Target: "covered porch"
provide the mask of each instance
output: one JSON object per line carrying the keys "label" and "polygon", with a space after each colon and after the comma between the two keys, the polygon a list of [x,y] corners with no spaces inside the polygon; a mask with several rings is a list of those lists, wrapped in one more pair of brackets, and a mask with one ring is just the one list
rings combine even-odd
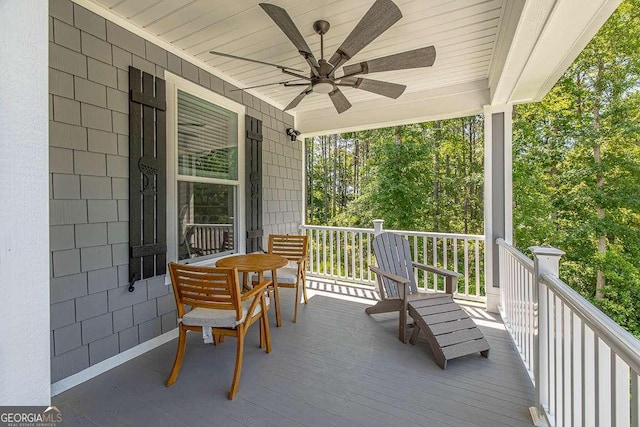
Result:
{"label": "covered porch", "polygon": [[[536,422],[558,425],[597,418],[600,425],[638,425],[640,354],[637,343],[557,279],[557,252],[531,261],[512,247],[511,184],[511,113],[513,104],[540,101],[619,4],[619,0],[578,1],[437,1],[432,12],[422,0],[396,2],[410,14],[407,25],[367,53],[370,58],[435,42],[443,45],[443,67],[428,74],[395,73],[416,89],[391,102],[368,94],[353,96],[354,108],[337,116],[328,100],[317,100],[284,113],[292,94],[271,89],[239,90],[267,79],[279,79],[279,72],[262,73],[260,66],[209,58],[206,51],[218,44],[255,58],[299,66],[305,63],[260,12],[256,1],[224,3],[228,10],[210,10],[210,2],[155,1],[55,0],[13,3],[8,22],[0,36],[12,48],[4,64],[11,79],[3,86],[29,90],[2,92],[7,102],[18,106],[0,128],[0,141],[7,160],[0,169],[5,199],[21,201],[3,208],[2,266],[10,286],[3,291],[4,314],[14,347],[0,369],[0,403],[58,405],[70,425],[156,424],[161,425],[531,425],[530,407]],[[288,321],[293,297],[284,290],[283,328],[273,330],[273,354],[259,352],[257,329],[248,338],[240,392],[233,403],[226,399],[235,347],[227,342],[213,348],[191,333],[181,379],[170,389],[163,386],[175,352],[176,312],[162,275],[138,282],[136,293],[128,292],[128,80],[129,65],[156,77],[170,76],[231,103],[264,126],[262,169],[264,233],[296,233],[303,227],[303,154],[299,142],[289,142],[286,129],[300,130],[302,137],[485,113],[485,231],[483,236],[435,236],[412,232],[438,264],[463,265],[465,277],[457,296],[482,305],[465,305],[491,344],[490,358],[468,357],[453,361],[444,372],[434,364],[426,341],[404,346],[396,339],[397,315],[366,316],[363,309],[376,298],[372,290],[352,283],[372,283],[361,243],[377,230],[337,230],[336,246],[319,246],[324,234],[315,234],[308,285],[313,295],[296,325]],[[300,2],[280,1],[305,26],[324,13],[337,21],[330,44],[335,48],[372,2]],[[240,149],[235,252],[246,252],[244,153]],[[341,251],[354,275],[326,273],[332,250]],[[35,40],[33,50],[22,49],[24,40]]]}
{"label": "covered porch", "polygon": [[163,387],[175,353],[174,340],[57,396],[52,401],[65,415],[65,425],[146,425],[189,426],[200,425],[229,426],[263,425],[274,426],[387,426],[391,425],[460,426],[531,426],[528,407],[534,404],[533,387],[499,316],[489,314],[476,305],[464,306],[490,342],[491,353],[488,359],[473,355],[451,361],[445,371],[436,366],[427,342],[422,337],[415,346],[402,344],[397,338],[397,315],[366,316],[363,310],[374,302],[359,286],[318,279],[308,279],[309,305],[301,307],[297,324],[292,322],[294,294],[292,290],[281,290],[283,306],[283,326],[275,329],[275,316],[271,309],[273,352],[267,355],[258,348],[258,334],[256,329],[247,338],[240,391],[232,402],[227,399],[235,355],[235,341],[229,340],[216,346],[204,343],[198,333],[189,333],[185,361],[178,381],[170,388]]}

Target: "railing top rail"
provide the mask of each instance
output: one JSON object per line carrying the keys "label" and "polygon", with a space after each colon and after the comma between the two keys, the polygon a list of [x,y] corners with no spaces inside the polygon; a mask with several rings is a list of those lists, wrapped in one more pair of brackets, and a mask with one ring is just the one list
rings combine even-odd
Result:
{"label": "railing top rail", "polygon": [[363,228],[343,227],[329,226],[307,225],[302,225],[299,227],[303,229],[324,230],[328,230],[326,231],[335,230],[355,232],[363,232],[373,233],[375,229],[371,228]]}
{"label": "railing top rail", "polygon": [[484,235],[461,234],[455,233],[426,232],[418,231],[400,230],[396,230],[386,229],[383,231],[390,232],[410,236],[421,236],[441,238],[452,238],[461,239],[480,240],[484,240]]}
{"label": "railing top rail", "polygon": [[636,373],[640,373],[640,341],[592,304],[577,292],[560,279],[552,275],[544,274],[541,279],[552,291],[580,317],[581,317],[602,341],[606,344],[630,366]]}
{"label": "railing top rail", "polygon": [[508,252],[515,258],[529,271],[533,274],[534,268],[534,262],[524,254],[501,238],[496,239],[496,243],[503,248]]}
{"label": "railing top rail", "polygon": [[[472,240],[484,240],[484,235],[461,234],[453,233],[426,232],[420,231],[400,230],[384,229],[383,232],[392,232],[408,236],[424,236],[428,237],[445,238],[467,239]],[[336,230],[354,232],[366,232],[373,233],[375,229],[369,228],[361,228],[345,227],[329,226],[307,225],[301,225],[301,229],[328,230]]]}
{"label": "railing top rail", "polygon": [[234,225],[232,224],[220,224],[192,223],[185,223],[186,226],[190,226],[207,227],[213,228],[218,227],[231,227]]}

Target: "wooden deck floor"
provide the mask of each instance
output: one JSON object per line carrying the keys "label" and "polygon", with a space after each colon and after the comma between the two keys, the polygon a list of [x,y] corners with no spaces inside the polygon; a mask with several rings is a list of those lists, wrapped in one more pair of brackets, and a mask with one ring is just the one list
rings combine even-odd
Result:
{"label": "wooden deck floor", "polygon": [[[173,387],[165,388],[164,383],[173,362],[176,345],[175,340],[53,398],[53,403],[61,409],[65,425],[136,426],[394,426],[531,426],[528,407],[533,405],[533,389],[501,322],[479,310],[471,308],[491,346],[489,359],[474,355],[450,361],[445,372],[436,365],[426,341],[422,340],[415,346],[401,343],[397,338],[397,315],[367,316],[364,311],[368,301],[352,297],[357,293],[344,287],[333,289],[342,295],[311,291],[309,305],[301,308],[297,324],[291,323],[293,294],[290,290],[282,290],[283,326],[275,329],[275,314],[270,310],[273,350],[270,355],[258,349],[258,327],[254,325],[246,340],[244,365],[238,394],[234,401],[227,400],[235,356],[235,341],[232,337],[219,346],[204,344],[199,334],[190,333],[182,373]],[[310,289],[330,289],[322,284],[311,282]]]}

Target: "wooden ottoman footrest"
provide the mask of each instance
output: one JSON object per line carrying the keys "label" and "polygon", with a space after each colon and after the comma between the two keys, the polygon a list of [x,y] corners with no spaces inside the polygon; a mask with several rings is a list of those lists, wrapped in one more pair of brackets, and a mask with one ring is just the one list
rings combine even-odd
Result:
{"label": "wooden ottoman footrest", "polygon": [[409,314],[414,321],[415,326],[410,339],[411,344],[415,344],[417,338],[420,332],[424,334],[430,345],[437,363],[442,369],[446,369],[447,361],[451,359],[478,352],[484,357],[488,357],[490,346],[480,330],[466,312],[449,295],[413,301],[408,304]]}

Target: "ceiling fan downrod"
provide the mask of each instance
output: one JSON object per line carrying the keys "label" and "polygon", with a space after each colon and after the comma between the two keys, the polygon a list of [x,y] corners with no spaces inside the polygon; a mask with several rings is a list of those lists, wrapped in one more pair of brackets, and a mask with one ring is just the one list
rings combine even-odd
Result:
{"label": "ceiling fan downrod", "polygon": [[320,35],[321,39],[320,41],[321,45],[321,59],[324,59],[324,46],[323,37],[328,31],[330,27],[330,23],[324,20],[318,20],[313,23],[313,28],[316,33]]}
{"label": "ceiling fan downrod", "polygon": [[319,20],[314,22],[313,27],[314,31],[320,36],[320,44],[321,56],[318,62],[318,74],[312,83],[312,91],[316,93],[329,94],[335,89],[334,81],[329,76],[330,71],[332,70],[332,66],[324,59],[324,40],[323,36],[327,33],[330,27],[329,21]]}

